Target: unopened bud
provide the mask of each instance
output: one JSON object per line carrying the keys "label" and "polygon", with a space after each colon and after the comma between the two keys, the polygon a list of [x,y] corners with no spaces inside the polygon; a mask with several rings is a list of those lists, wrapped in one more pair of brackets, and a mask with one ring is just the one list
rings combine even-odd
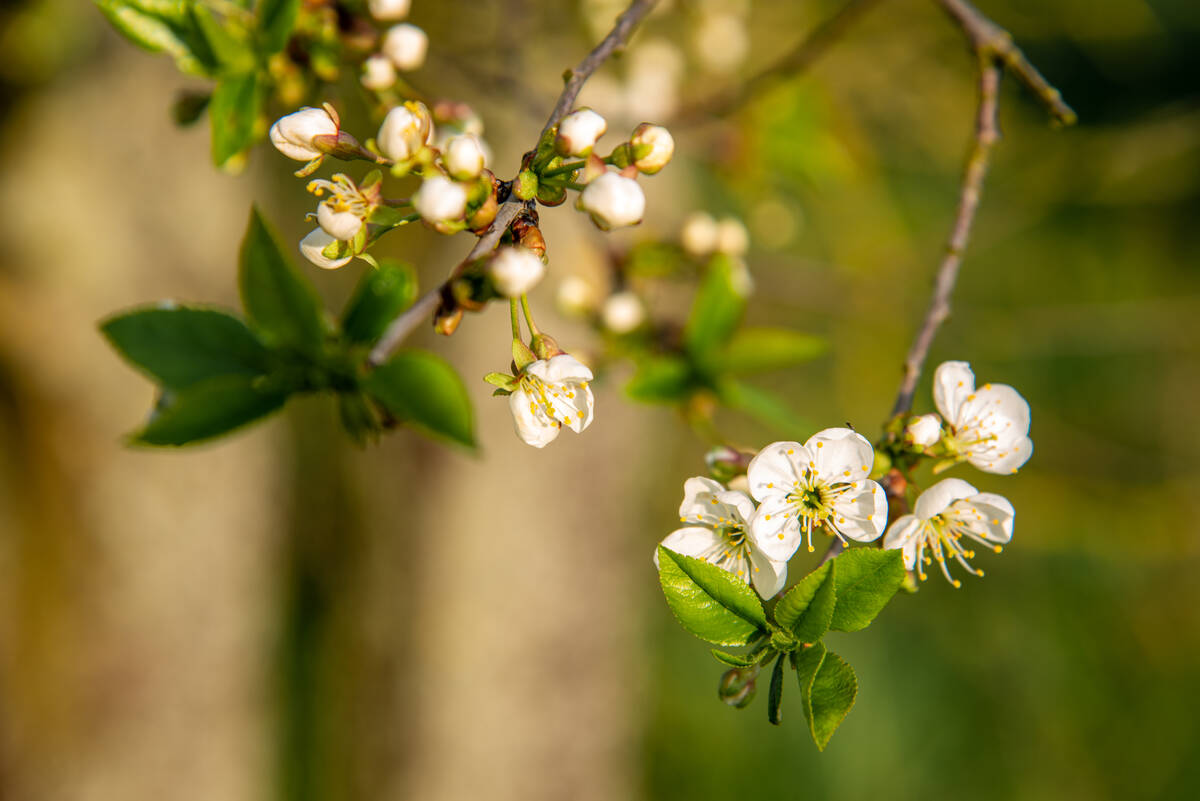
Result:
{"label": "unopened bud", "polygon": [[680,235],[680,241],[684,250],[691,255],[697,257],[707,255],[716,249],[718,233],[717,224],[713,217],[705,212],[699,211],[691,214],[685,219]]}
{"label": "unopened bud", "polygon": [[733,668],[722,675],[718,689],[718,697],[725,703],[736,708],[745,708],[754,698],[756,691],[756,680],[759,670],[756,666],[752,668]]}
{"label": "unopened bud", "polygon": [[617,334],[624,334],[632,332],[642,325],[646,317],[645,308],[640,298],[634,293],[630,291],[624,291],[612,295],[606,300],[603,306],[601,316],[605,327],[610,331]]}
{"label": "unopened bud", "polygon": [[412,71],[418,69],[424,63],[428,47],[428,37],[422,29],[409,23],[401,23],[388,29],[382,43],[382,51],[400,71]]}
{"label": "unopened bud", "polygon": [[557,343],[555,339],[547,334],[539,333],[533,337],[531,344],[533,351],[538,358],[542,360],[548,360],[556,356],[566,353]]}
{"label": "unopened bud", "polygon": [[926,414],[914,418],[910,421],[905,430],[906,438],[914,444],[923,447],[929,447],[937,443],[941,437],[941,422],[938,416],[934,414]]}
{"label": "unopened bud", "polygon": [[741,451],[725,446],[717,446],[708,451],[704,458],[710,473],[715,480],[727,484],[736,477],[745,475],[750,461],[754,454]]}
{"label": "unopened bud", "polygon": [[443,156],[443,164],[450,175],[459,180],[469,180],[479,176],[484,167],[485,157],[483,148],[478,138],[474,135],[464,134],[450,139],[446,144]]}
{"label": "unopened bud", "polygon": [[556,299],[560,309],[564,314],[581,317],[590,314],[595,308],[597,304],[597,293],[593,285],[581,277],[576,275],[566,276],[559,286]]}
{"label": "unopened bud", "polygon": [[425,179],[412,198],[413,206],[425,221],[432,223],[444,222],[459,219],[464,214],[467,200],[466,190],[459,184],[442,175],[434,175]]}
{"label": "unopened bud", "polygon": [[314,138],[318,136],[337,136],[339,132],[338,123],[325,108],[304,107],[277,120],[271,128],[269,134],[272,144],[286,157],[299,161],[309,161],[320,157],[324,154],[315,145]]}
{"label": "unopened bud", "polygon": [[390,110],[382,123],[377,136],[376,142],[379,149],[385,156],[397,162],[405,162],[411,159],[424,147],[432,129],[432,121],[427,108],[421,102],[409,101]]}
{"label": "unopened bud", "polygon": [[583,108],[570,113],[560,121],[555,141],[556,151],[562,155],[571,156],[584,156],[589,154],[599,138],[606,132],[607,124],[602,116],[588,108]]}
{"label": "unopened bud", "polygon": [[630,142],[634,157],[633,164],[641,173],[654,174],[661,170],[672,158],[675,148],[673,137],[665,127],[644,123],[636,128]]}
{"label": "unopened bud", "polygon": [[380,21],[391,21],[403,19],[410,11],[411,0],[368,0],[368,9],[373,18]]}
{"label": "unopened bud", "polygon": [[635,180],[623,176],[615,172],[607,172],[589,183],[581,193],[578,203],[579,208],[588,212],[595,224],[602,229],[607,230],[619,227],[635,225],[641,221],[645,210],[645,198],[641,188]]}
{"label": "unopened bud", "polygon": [[726,217],[716,224],[715,250],[733,256],[743,255],[749,247],[749,234],[744,224],[732,217]]}
{"label": "unopened bud", "polygon": [[302,254],[313,264],[324,269],[336,269],[346,264],[353,259],[354,253],[341,257],[326,255],[326,250],[332,250],[331,246],[342,246],[339,241],[321,228],[316,228],[302,239],[299,246]]}
{"label": "unopened bud", "polygon": [[536,254],[523,247],[503,247],[496,251],[489,264],[488,271],[495,289],[500,295],[510,298],[518,297],[527,293],[540,282],[545,273],[545,265]]}
{"label": "unopened bud", "polygon": [[390,88],[395,84],[397,77],[395,67],[391,60],[386,56],[381,54],[375,54],[370,56],[364,61],[362,74],[359,81],[366,89],[374,91],[384,91]]}

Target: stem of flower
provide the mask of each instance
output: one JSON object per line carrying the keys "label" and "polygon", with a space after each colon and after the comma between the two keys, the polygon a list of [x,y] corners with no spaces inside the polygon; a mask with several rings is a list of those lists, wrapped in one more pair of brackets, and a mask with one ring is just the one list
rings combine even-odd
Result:
{"label": "stem of flower", "polygon": [[528,327],[532,336],[536,337],[541,333],[533,320],[527,296],[523,293],[520,297],[520,304]]}
{"label": "stem of flower", "polygon": [[518,301],[514,298],[510,298],[510,313],[512,333],[515,340],[519,340],[521,337],[520,323],[518,309]]}
{"label": "stem of flower", "polygon": [[582,161],[578,161],[561,165],[553,169],[545,171],[539,175],[539,179],[545,179],[574,172],[586,166],[586,162]]}

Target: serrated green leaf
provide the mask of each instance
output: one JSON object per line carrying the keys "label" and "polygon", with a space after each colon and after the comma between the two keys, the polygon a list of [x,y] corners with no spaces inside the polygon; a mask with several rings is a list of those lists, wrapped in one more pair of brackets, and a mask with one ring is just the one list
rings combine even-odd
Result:
{"label": "serrated green leaf", "polygon": [[252,145],[255,123],[258,116],[262,100],[261,85],[255,72],[226,76],[216,84],[208,106],[211,134],[211,153],[214,164],[220,166]]}
{"label": "serrated green leaf", "polygon": [[376,267],[364,273],[343,315],[342,329],[345,337],[349,342],[367,344],[374,343],[383,333],[389,324],[414,301],[417,288],[415,272],[412,265],[389,259],[381,259]]}
{"label": "serrated green leaf", "polygon": [[742,317],[745,307],[745,299],[735,287],[732,262],[725,255],[718,255],[711,260],[708,270],[697,292],[684,333],[684,346],[698,363],[706,364],[716,351],[728,343]]}
{"label": "serrated green leaf", "polygon": [[769,686],[768,703],[768,721],[774,725],[780,725],[782,721],[781,712],[785,654],[780,653],[775,662]]}
{"label": "serrated green leaf", "polygon": [[816,642],[828,631],[836,605],[835,586],[836,563],[832,561],[822,565],[803,578],[780,599],[774,610],[776,622],[791,631],[801,642],[810,643]]}
{"label": "serrated green leaf", "polygon": [[626,394],[633,400],[645,403],[666,403],[671,404],[683,401],[690,395],[694,388],[692,370],[686,361],[673,357],[656,357],[644,361],[639,364],[636,372],[625,388]]}
{"label": "serrated green leaf", "polygon": [[269,55],[283,50],[287,43],[295,26],[300,0],[260,0],[257,11],[261,45],[263,53]]}
{"label": "serrated green leaf", "polygon": [[325,336],[325,327],[321,307],[314,288],[286,259],[277,241],[258,211],[254,207],[240,253],[239,283],[243,302],[250,324],[269,345],[293,347],[310,355],[318,354]]}
{"label": "serrated green leaf", "polygon": [[819,337],[781,328],[747,328],[738,331],[727,345],[711,356],[708,363],[714,372],[747,373],[787,368],[811,360],[824,353],[827,348],[827,342]]}
{"label": "serrated green leaf", "polygon": [[224,375],[261,375],[271,368],[271,354],[241,320],[224,312],[212,309],[187,307],[137,309],[111,318],[101,324],[101,331],[126,360],[169,389],[179,390],[204,380]]}
{"label": "serrated green leaf", "polygon": [[834,630],[850,632],[864,629],[887,604],[899,589],[906,575],[900,551],[869,548],[857,548],[845,551],[836,558],[836,591],[837,601],[830,627]]}
{"label": "serrated green leaf", "polygon": [[712,655],[720,662],[731,667],[746,668],[753,666],[759,659],[762,655],[761,651],[753,654],[737,654],[731,653],[717,649],[711,649]]}
{"label": "serrated green leaf", "polygon": [[387,362],[372,371],[363,382],[363,387],[392,414],[426,432],[469,447],[474,447],[473,416],[468,393],[456,370],[442,358],[430,352],[413,350],[398,352]]}
{"label": "serrated green leaf", "polygon": [[829,650],[820,642],[810,648],[798,653],[794,660],[801,689],[802,707],[814,741],[819,750],[824,750],[833,734],[853,706],[857,692],[857,680],[852,668],[836,654]]}
{"label": "serrated green leaf", "polygon": [[759,631],[767,628],[765,613],[757,596],[749,585],[720,568],[705,561],[682,555],[659,546],[658,553],[660,582],[669,605],[684,628],[694,635],[715,645],[734,646],[746,645]]}
{"label": "serrated green leaf", "polygon": [[178,391],[166,391],[158,407],[145,427],[132,437],[135,443],[160,446],[178,446],[196,443],[226,434],[282,408],[287,396],[285,392],[267,386],[262,378],[245,375],[225,375],[199,382]]}
{"label": "serrated green leaf", "polygon": [[800,440],[806,438],[802,434],[815,428],[797,415],[782,399],[771,393],[741,381],[730,379],[721,382],[718,386],[718,393],[722,403],[729,407],[747,414],[782,435],[789,435]]}

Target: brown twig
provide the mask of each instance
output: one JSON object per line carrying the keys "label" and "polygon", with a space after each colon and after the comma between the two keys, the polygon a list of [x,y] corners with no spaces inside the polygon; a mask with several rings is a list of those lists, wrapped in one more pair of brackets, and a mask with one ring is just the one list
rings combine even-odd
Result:
{"label": "brown twig", "polygon": [[[658,0],[634,0],[617,19],[609,33],[576,67],[564,73],[565,86],[558,98],[538,140],[555,126],[571,110],[588,78],[610,57],[627,42],[634,29],[656,4]],[[436,309],[445,283],[428,292],[392,322],[369,354],[368,365],[375,366],[382,364],[400,344],[409,335]],[[460,266],[481,257],[495,248],[524,205],[523,201],[511,197],[501,204],[496,217],[489,229],[481,236]]]}

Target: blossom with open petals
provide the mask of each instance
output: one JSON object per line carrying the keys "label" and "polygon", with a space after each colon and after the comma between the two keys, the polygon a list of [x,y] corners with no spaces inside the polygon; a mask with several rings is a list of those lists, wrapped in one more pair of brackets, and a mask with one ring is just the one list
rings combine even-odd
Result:
{"label": "blossom with open petals", "polygon": [[588,383],[593,379],[591,370],[569,354],[560,354],[548,359],[535,361],[526,366],[518,380],[518,386],[509,397],[510,409],[513,414],[517,435],[528,444],[540,449],[555,439],[564,425],[577,433],[582,432],[592,422],[594,397]]}
{"label": "blossom with open petals", "polygon": [[949,453],[986,472],[1001,474],[1015,473],[1032,455],[1033,445],[1028,436],[1030,412],[1027,402],[1010,386],[987,384],[976,391],[974,375],[967,362],[950,361],[940,364],[934,375],[934,402],[946,423],[947,433],[943,440]]}
{"label": "blossom with open petals", "polygon": [[766,555],[749,534],[749,523],[755,508],[752,499],[743,492],[727,489],[717,481],[704,477],[692,477],[685,482],[684,499],[680,508],[680,520],[687,525],[668,535],[661,544],[672,551],[708,561],[752,584],[762,598],[770,598],[780,591],[786,582],[787,560],[775,560]]}
{"label": "blossom with open petals", "polygon": [[865,438],[848,428],[832,428],[819,431],[803,444],[788,441],[776,442],[764,447],[751,461],[747,470],[750,492],[760,505],[751,523],[751,534],[758,547],[772,559],[787,560],[794,554],[804,539],[812,552],[812,531],[823,528],[843,541],[847,539],[863,542],[875,540],[883,533],[887,516],[886,497],[881,486],[868,478],[874,459],[873,448]]}
{"label": "blossom with open petals", "polygon": [[316,214],[316,218],[320,227],[334,239],[346,241],[354,239],[364,224],[365,218],[372,210],[374,203],[349,176],[340,173],[334,175],[331,180],[315,179],[309,182],[307,190],[318,197],[330,195],[319,203]]}
{"label": "blossom with open petals", "polygon": [[[921,494],[914,506],[914,513],[901,516],[889,527],[884,540],[884,548],[901,550],[907,570],[917,569],[920,580],[927,579],[923,567],[936,560],[946,579],[956,587],[961,587],[961,582],[951,576],[946,562],[952,558],[973,575],[982,576],[983,572],[975,568],[967,561],[975,555],[963,538],[978,542],[998,553],[1013,535],[1014,509],[1008,500],[997,494],[978,492],[975,487],[960,479],[951,478],[940,481]],[[925,553],[927,548],[933,553],[932,561]]]}

